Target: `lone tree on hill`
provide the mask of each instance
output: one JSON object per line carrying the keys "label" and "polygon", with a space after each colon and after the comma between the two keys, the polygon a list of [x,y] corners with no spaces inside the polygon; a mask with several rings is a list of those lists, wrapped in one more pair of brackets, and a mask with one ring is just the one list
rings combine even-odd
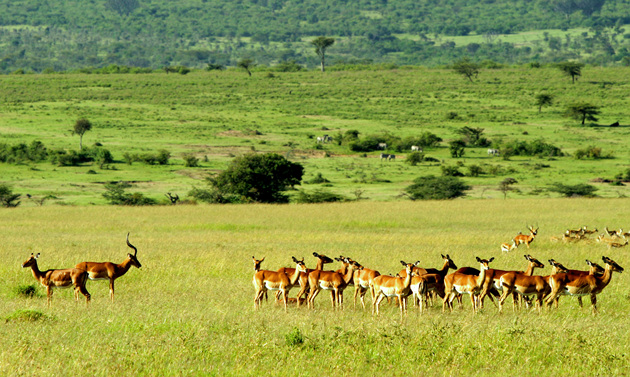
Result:
{"label": "lone tree on hill", "polygon": [[581,70],[584,65],[583,63],[573,62],[561,62],[563,63],[558,63],[558,68],[562,71],[568,76],[571,76],[572,80],[572,83],[576,83],[575,82],[580,75],[581,77]]}
{"label": "lone tree on hill", "polygon": [[458,73],[464,76],[473,82],[473,77],[476,78],[479,72],[479,65],[471,61],[467,58],[464,58],[452,64],[452,68]]}
{"label": "lone tree on hill", "polygon": [[84,118],[81,118],[76,121],[73,128],[73,134],[78,134],[80,137],[80,150],[82,150],[82,140],[84,133],[92,129],[92,125],[90,121]]}
{"label": "lone tree on hill", "polygon": [[237,64],[238,67],[241,68],[245,69],[249,76],[251,77],[252,75],[250,68],[253,68],[255,65],[254,61],[251,59],[241,59]]}
{"label": "lone tree on hill", "polygon": [[324,72],[325,70],[325,55],[326,49],[334,44],[335,40],[334,38],[320,36],[310,42],[315,46],[315,51],[320,58],[321,62],[321,71]]}
{"label": "lone tree on hill", "polygon": [[566,111],[566,116],[581,120],[581,124],[584,125],[586,120],[596,122],[598,119],[594,116],[600,114],[599,107],[591,104],[585,103],[569,105]]}
{"label": "lone tree on hill", "polygon": [[535,103],[539,110],[539,114],[541,111],[543,106],[549,106],[553,104],[553,96],[549,94],[546,94],[542,93],[537,95],[536,96],[536,101]]}

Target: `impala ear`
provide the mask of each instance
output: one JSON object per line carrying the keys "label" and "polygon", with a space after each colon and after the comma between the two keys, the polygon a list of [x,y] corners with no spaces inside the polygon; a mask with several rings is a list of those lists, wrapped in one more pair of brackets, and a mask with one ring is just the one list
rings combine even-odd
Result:
{"label": "impala ear", "polygon": [[298,263],[297,257],[296,259],[293,255],[292,260],[296,263]]}
{"label": "impala ear", "polygon": [[447,259],[451,259],[448,253],[446,256]]}
{"label": "impala ear", "polygon": [[494,257],[493,257],[489,259],[488,262],[489,263],[493,261],[494,259]]}
{"label": "impala ear", "polygon": [[478,257],[476,257],[476,260],[479,262],[481,262],[481,259]]}
{"label": "impala ear", "polygon": [[400,261],[403,266],[407,266],[407,262],[406,264],[405,262],[401,260],[402,261]]}
{"label": "impala ear", "polygon": [[413,264],[416,266],[418,266],[420,263],[420,261],[417,261]]}
{"label": "impala ear", "polygon": [[529,260],[530,259],[528,255],[524,255],[525,259]]}
{"label": "impala ear", "polygon": [[442,253],[441,255],[442,259],[445,259],[445,257]]}
{"label": "impala ear", "polygon": [[591,261],[587,259],[586,262],[589,266],[592,266],[592,262]]}
{"label": "impala ear", "polygon": [[37,253],[36,257],[35,255],[35,259],[38,259],[40,257],[40,253]]}

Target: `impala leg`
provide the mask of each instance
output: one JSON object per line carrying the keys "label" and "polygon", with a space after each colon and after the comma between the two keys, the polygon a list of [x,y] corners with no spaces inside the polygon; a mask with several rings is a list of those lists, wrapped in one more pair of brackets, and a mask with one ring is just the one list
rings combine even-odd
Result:
{"label": "impala leg", "polygon": [[46,286],[47,300],[47,305],[49,309],[51,306],[52,296],[53,292],[51,286]]}
{"label": "impala leg", "polygon": [[373,315],[374,313],[374,309],[376,312],[377,317],[380,314],[379,309],[379,308],[381,301],[386,297],[382,294],[378,294],[376,299],[373,303]]}
{"label": "impala leg", "polygon": [[110,279],[110,293],[111,301],[113,304],[114,300],[114,279]]}
{"label": "impala leg", "polygon": [[314,307],[314,302],[317,295],[319,294],[320,290],[321,289],[311,289],[312,292],[310,296],[310,300],[309,301],[312,309],[316,309]]}
{"label": "impala leg", "polygon": [[580,296],[577,297],[577,298],[580,309],[581,308],[583,307],[582,297]]}
{"label": "impala leg", "polygon": [[474,293],[471,293],[470,295],[472,306],[473,314],[476,314],[477,310],[476,296],[475,297]]}
{"label": "impala leg", "polygon": [[286,288],[282,289],[281,288],[282,296],[283,296],[284,308],[285,312],[287,312],[288,302],[288,293],[286,289]]}
{"label": "impala leg", "polygon": [[592,294],[591,293],[591,298],[592,310],[592,314],[596,314],[597,312],[597,299],[596,295]]}

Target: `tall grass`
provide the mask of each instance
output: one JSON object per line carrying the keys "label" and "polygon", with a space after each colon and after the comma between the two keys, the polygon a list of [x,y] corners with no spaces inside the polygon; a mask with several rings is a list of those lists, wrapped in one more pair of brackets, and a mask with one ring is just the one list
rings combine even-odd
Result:
{"label": "tall grass", "polygon": [[[346,255],[385,274],[400,271],[400,260],[419,261],[431,268],[441,263],[440,253],[449,253],[458,266],[477,266],[474,257],[496,257],[490,267],[522,270],[527,263],[522,255],[530,253],[543,262],[552,257],[571,268],[587,268],[584,259],[599,260],[605,254],[627,268],[630,260],[626,249],[610,250],[595,242],[567,245],[549,241],[568,227],[626,227],[630,208],[626,199],[571,200],[567,199],[330,204],[316,205],[178,206],[154,208],[58,207],[20,208],[0,211],[0,230],[4,236],[0,248],[0,303],[0,375],[36,376],[57,375],[121,376],[126,375],[357,375],[361,374],[480,375],[621,375],[630,367],[626,356],[630,291],[626,274],[617,274],[598,299],[599,315],[592,316],[589,308],[579,309],[574,299],[562,298],[559,310],[512,313],[509,303],[501,316],[490,302],[478,315],[472,315],[467,300],[464,309],[443,315],[437,305],[422,316],[412,309],[401,323],[397,308],[384,304],[380,318],[352,306],[353,287],[346,290],[344,310],[333,312],[326,294],[319,295],[316,311],[291,306],[287,313],[270,302],[253,311],[252,256],[266,257],[262,268],[273,269],[291,265],[291,256],[304,257],[310,267],[314,261],[312,251],[331,256]],[[35,283],[30,271],[19,267],[31,252],[40,252],[40,269],[70,267],[83,260],[122,262],[129,250],[125,244],[126,232],[137,249],[142,269],[133,268],[116,282],[116,303],[111,304],[106,281],[87,282],[93,300],[87,309],[82,301],[76,304],[71,290],[55,291],[51,308],[47,309],[45,296],[27,299],[13,295],[13,287]],[[522,246],[509,254],[501,254],[499,247],[529,224],[540,226],[539,235],[528,250]],[[19,311],[42,312],[47,320],[8,320]]]}

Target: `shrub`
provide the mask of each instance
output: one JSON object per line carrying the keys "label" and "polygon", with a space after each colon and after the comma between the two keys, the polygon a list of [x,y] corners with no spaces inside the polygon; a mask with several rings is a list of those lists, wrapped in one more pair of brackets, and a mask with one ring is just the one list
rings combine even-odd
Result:
{"label": "shrub", "polygon": [[420,152],[411,152],[407,157],[406,162],[412,166],[416,166],[417,164],[422,162],[424,159],[424,154]]}
{"label": "shrub", "polygon": [[449,143],[450,147],[449,146],[451,157],[455,158],[459,158],[464,156],[465,152],[465,147],[466,143],[464,141],[460,140],[454,140]]}
{"label": "shrub", "polygon": [[556,192],[566,197],[595,197],[596,195],[594,194],[598,189],[594,186],[588,184],[566,185],[559,183],[554,183],[549,189],[549,191]]}
{"label": "shrub", "polygon": [[316,176],[312,179],[308,181],[304,181],[307,183],[312,184],[331,183],[330,182],[328,179],[324,178],[320,172],[318,172]]}
{"label": "shrub", "polygon": [[441,166],[442,175],[445,176],[460,177],[465,175],[459,171],[457,166],[448,166],[442,165],[444,166]]}
{"label": "shrub", "polygon": [[405,190],[412,200],[422,199],[423,200],[439,200],[456,198],[465,195],[464,191],[469,190],[470,186],[466,185],[460,178],[448,176],[438,177],[430,175],[430,176],[416,178],[413,184],[407,187]]}
{"label": "shrub", "polygon": [[484,171],[482,167],[478,165],[471,165],[468,167],[469,171],[469,175],[473,177],[477,177],[482,174],[484,174]]}
{"label": "shrub", "polygon": [[141,193],[138,192],[131,194],[125,192],[126,189],[131,187],[130,183],[122,182],[115,182],[113,183],[109,183],[105,185],[106,191],[103,196],[110,204],[117,205],[144,206],[142,205],[153,205],[157,204],[157,200],[146,197]]}
{"label": "shrub", "polygon": [[576,159],[605,159],[614,157],[612,153],[603,154],[601,148],[593,146],[589,146],[588,148],[582,149],[577,150],[574,155]]}
{"label": "shrub", "polygon": [[212,204],[229,204],[248,203],[252,201],[242,196],[236,195],[227,195],[222,193],[215,189],[202,189],[194,187],[191,191],[189,191],[188,195],[198,201],[204,202]]}
{"label": "shrub", "polygon": [[295,202],[300,203],[315,203],[336,202],[340,202],[348,200],[341,195],[336,194],[328,191],[322,190],[316,190],[310,193],[308,193],[303,190],[299,190],[295,198]]}
{"label": "shrub", "polygon": [[34,298],[32,297],[40,296],[40,294],[38,294],[37,287],[35,284],[21,284],[13,288],[13,294],[17,297]]}
{"label": "shrub", "polygon": [[17,194],[13,193],[11,188],[5,184],[0,184],[0,205],[7,208],[17,207],[20,203],[19,199],[20,199],[21,194]]}
{"label": "shrub", "polygon": [[304,343],[305,339],[304,335],[303,335],[297,327],[294,327],[290,332],[285,335],[285,341],[287,346],[292,347],[300,346]]}
{"label": "shrub", "polygon": [[48,157],[48,152],[42,141],[35,140],[29,145],[22,143],[11,146],[7,144],[0,144],[0,162],[17,163],[25,161],[38,162],[46,160]]}
{"label": "shrub", "polygon": [[198,167],[199,165],[199,159],[192,154],[188,153],[187,153],[182,156],[183,158],[185,167]]}

